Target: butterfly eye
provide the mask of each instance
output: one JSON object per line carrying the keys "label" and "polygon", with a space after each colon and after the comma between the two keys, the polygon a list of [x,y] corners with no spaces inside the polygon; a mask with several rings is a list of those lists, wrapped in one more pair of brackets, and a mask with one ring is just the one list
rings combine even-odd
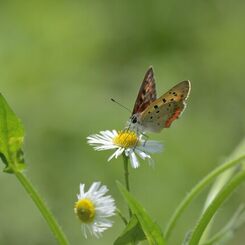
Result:
{"label": "butterfly eye", "polygon": [[134,125],[137,121],[137,117],[133,116],[131,120],[131,121]]}

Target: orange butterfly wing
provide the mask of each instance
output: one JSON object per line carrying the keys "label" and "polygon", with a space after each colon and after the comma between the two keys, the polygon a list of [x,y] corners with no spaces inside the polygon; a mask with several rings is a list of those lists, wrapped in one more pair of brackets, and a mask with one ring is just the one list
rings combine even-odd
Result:
{"label": "orange butterfly wing", "polygon": [[183,81],[178,84],[171,89],[166,93],[159,98],[154,101],[141,113],[140,118],[140,122],[145,131],[160,132],[164,128],[170,127],[173,121],[180,117],[186,106],[185,102],[188,97],[191,87],[190,81]]}

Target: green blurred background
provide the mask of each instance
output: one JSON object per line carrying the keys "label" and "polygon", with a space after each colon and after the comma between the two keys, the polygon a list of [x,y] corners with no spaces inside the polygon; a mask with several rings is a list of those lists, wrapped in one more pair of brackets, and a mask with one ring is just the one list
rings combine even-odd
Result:
{"label": "green blurred background", "polygon": [[[155,167],[151,169],[145,161],[138,170],[131,170],[132,192],[163,228],[179,202],[197,181],[224,160],[244,136],[245,128],[244,106],[245,102],[245,27],[245,1],[237,1],[149,1],[134,1],[0,1],[0,26],[1,30],[0,47],[0,90],[23,122],[26,130],[25,147],[25,156],[28,167],[26,172],[48,204],[62,226],[72,244],[111,244],[124,227],[119,218],[114,218],[115,225],[105,233],[102,239],[90,238],[86,241],[81,235],[79,222],[73,214],[73,208],[80,181],[89,185],[94,181],[99,180],[110,187],[110,192],[117,201],[118,207],[126,211],[126,207],[115,185],[115,180],[123,181],[123,169],[121,160],[106,161],[111,152],[95,152],[86,142],[86,136],[107,129],[122,129],[130,114],[110,101],[111,96],[132,109],[132,107],[144,74],[149,65],[153,65],[156,77],[158,96],[181,80],[188,79],[192,81],[192,89],[186,110],[181,119],[160,134],[152,134],[150,138],[162,141],[165,146],[164,153],[155,156]],[[0,173],[1,198],[0,205],[0,244],[16,244],[20,245],[43,244],[57,244],[40,214],[15,177],[11,175]],[[174,232],[170,244],[180,244],[186,233],[193,227],[203,205],[207,192],[206,190],[185,213]],[[243,185],[232,197],[220,211],[215,229],[229,220],[230,216],[245,198]],[[231,244],[243,244],[245,228],[241,228]]]}

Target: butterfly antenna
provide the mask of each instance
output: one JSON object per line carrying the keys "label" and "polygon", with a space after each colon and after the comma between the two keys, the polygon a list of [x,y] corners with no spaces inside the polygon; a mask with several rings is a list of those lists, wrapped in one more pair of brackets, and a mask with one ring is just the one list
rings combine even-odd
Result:
{"label": "butterfly antenna", "polygon": [[133,112],[128,108],[117,101],[115,99],[111,98],[111,101],[117,104],[131,113]]}

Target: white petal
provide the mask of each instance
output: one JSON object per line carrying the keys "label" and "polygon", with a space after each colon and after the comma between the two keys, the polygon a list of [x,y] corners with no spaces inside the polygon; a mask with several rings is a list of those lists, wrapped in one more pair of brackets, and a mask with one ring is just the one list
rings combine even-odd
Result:
{"label": "white petal", "polygon": [[124,152],[124,148],[118,148],[108,159],[109,162],[113,157],[117,158]]}
{"label": "white petal", "polygon": [[87,137],[87,140],[89,144],[93,146],[104,145],[109,146],[113,146],[113,143],[114,133],[108,130],[104,131],[101,131],[100,134],[94,134]]}
{"label": "white petal", "polygon": [[150,157],[149,159],[148,157],[148,161],[149,165],[154,166],[155,164],[154,160]]}
{"label": "white petal", "polygon": [[102,145],[100,146],[93,146],[95,150],[100,151],[104,150],[108,150],[118,148],[118,146],[114,145]]}
{"label": "white petal", "polygon": [[154,161],[149,154],[147,154],[144,152],[138,149],[135,149],[135,151],[143,160],[147,159],[149,164],[149,165],[153,166],[154,165]]}
{"label": "white petal", "polygon": [[116,154],[115,158],[117,158],[122,154],[125,149],[120,147],[116,152]]}
{"label": "white petal", "polygon": [[108,188],[104,185],[103,185],[97,189],[95,194],[94,192],[93,194],[93,198],[96,200],[94,201],[98,201],[102,198],[103,198],[102,196],[106,194],[108,192]]}
{"label": "white petal", "polygon": [[94,193],[97,192],[99,187],[101,183],[99,182],[94,182],[89,189],[86,194],[86,197],[92,199],[93,200]]}
{"label": "white petal", "polygon": [[113,143],[111,139],[106,139],[99,136],[96,136],[92,137],[87,137],[88,142],[89,144],[94,146],[95,145],[102,145],[100,144],[105,145],[113,145]]}
{"label": "white petal", "polygon": [[82,224],[81,227],[82,233],[87,240],[87,238],[86,225],[84,224]]}
{"label": "white petal", "polygon": [[151,140],[147,141],[146,140],[145,145],[142,145],[137,148],[142,149],[140,150],[145,151],[151,153],[157,153],[162,152],[163,148],[163,145],[156,141],[149,141]]}
{"label": "white petal", "polygon": [[80,184],[80,193],[77,195],[78,199],[79,199],[83,198],[84,194],[84,190],[85,184]]}
{"label": "white petal", "polygon": [[113,157],[115,157],[117,151],[115,151],[108,159],[107,161],[109,162]]}
{"label": "white petal", "polygon": [[109,131],[111,130],[108,130],[104,131],[99,132],[105,136],[105,137],[109,139],[113,139],[117,134],[117,131],[115,130]]}
{"label": "white petal", "polygon": [[138,149],[135,149],[135,152],[144,160],[147,158],[151,158],[151,156],[145,153],[145,152]]}
{"label": "white petal", "polygon": [[139,162],[133,150],[132,149],[129,153],[129,154],[131,165],[133,168],[138,168],[139,166]]}

